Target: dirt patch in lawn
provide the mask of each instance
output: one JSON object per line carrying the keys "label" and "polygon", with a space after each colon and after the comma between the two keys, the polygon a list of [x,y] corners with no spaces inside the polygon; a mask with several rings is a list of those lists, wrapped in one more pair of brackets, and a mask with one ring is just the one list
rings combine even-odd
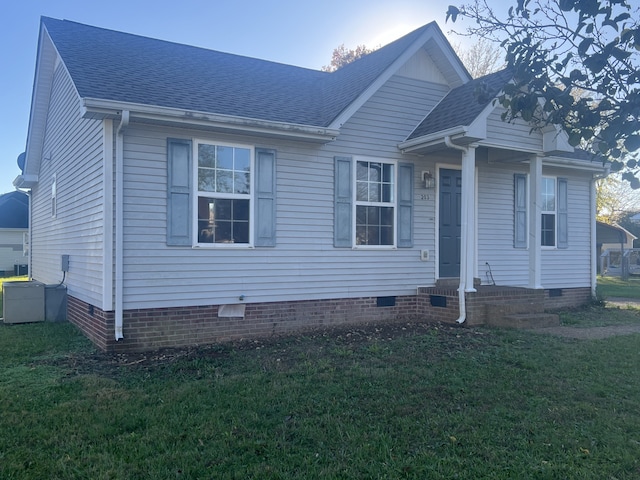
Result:
{"label": "dirt patch in lawn", "polygon": [[[150,373],[173,368],[180,363],[186,363],[195,359],[222,360],[238,352],[259,350],[273,348],[277,351],[283,351],[297,344],[304,344],[301,348],[324,348],[323,343],[316,340],[324,339],[331,345],[353,348],[360,344],[383,343],[402,336],[432,334],[439,336],[441,349],[460,348],[460,339],[470,337],[485,338],[490,336],[490,330],[438,323],[400,322],[390,322],[329,327],[304,331],[294,334],[285,334],[259,338],[238,340],[216,344],[169,348],[143,352],[111,353],[100,352],[86,353],[71,353],[60,357],[36,360],[33,364],[46,364],[65,368],[68,376],[94,373],[115,378],[120,375],[122,369],[133,370]],[[480,347],[482,342],[461,342],[469,348]]]}

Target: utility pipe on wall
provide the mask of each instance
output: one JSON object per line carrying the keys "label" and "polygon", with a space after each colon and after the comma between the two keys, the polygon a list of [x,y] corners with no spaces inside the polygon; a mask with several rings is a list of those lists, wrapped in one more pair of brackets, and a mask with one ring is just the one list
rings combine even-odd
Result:
{"label": "utility pipe on wall", "polygon": [[116,162],[115,183],[115,229],[116,231],[115,242],[115,340],[117,341],[124,338],[123,333],[123,244],[124,240],[123,229],[123,200],[124,194],[123,189],[124,175],[123,177],[124,151],[124,129],[128,126],[130,113],[127,109],[121,112],[121,120],[116,133],[115,164]]}

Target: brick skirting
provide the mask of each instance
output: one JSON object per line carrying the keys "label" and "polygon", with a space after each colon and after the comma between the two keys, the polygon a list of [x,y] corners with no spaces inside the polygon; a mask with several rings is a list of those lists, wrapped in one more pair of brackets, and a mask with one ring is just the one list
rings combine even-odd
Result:
{"label": "brick skirting", "polygon": [[219,305],[203,306],[126,310],[123,316],[123,339],[116,342],[114,338],[114,312],[105,312],[73,297],[68,298],[68,320],[78,326],[100,349],[108,351],[135,351],[200,344],[207,344],[236,339],[260,337],[327,326],[387,321],[416,320],[416,295],[398,297],[383,297],[388,300],[393,299],[394,306],[378,306],[379,301],[377,297],[350,299],[318,300],[252,304],[246,304],[244,317],[218,317]]}
{"label": "brick skirting", "polygon": [[[459,299],[457,289],[450,287],[421,287],[416,295],[392,297],[377,297],[245,304],[244,317],[219,316],[219,305],[125,310],[123,317],[123,339],[116,342],[114,335],[114,311],[105,312],[72,296],[68,296],[68,320],[76,325],[101,349],[107,351],[136,351],[201,344],[207,344],[236,339],[261,337],[315,328],[339,325],[389,321],[418,321],[454,323],[459,316]],[[589,288],[536,291],[515,288],[482,286],[476,293],[466,295],[467,321],[468,325],[480,325],[485,323],[487,312],[508,311],[516,304],[536,304],[541,311],[572,307],[587,303],[592,296]]]}

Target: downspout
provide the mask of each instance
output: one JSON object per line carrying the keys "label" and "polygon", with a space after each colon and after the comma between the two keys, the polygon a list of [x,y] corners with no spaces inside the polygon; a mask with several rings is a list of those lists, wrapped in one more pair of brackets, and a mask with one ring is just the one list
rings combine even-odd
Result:
{"label": "downspout", "polygon": [[[463,324],[466,320],[466,301],[465,297],[466,285],[467,257],[466,254],[468,237],[467,233],[468,223],[468,209],[467,202],[463,200],[466,196],[464,190],[463,191],[463,199],[461,207],[461,224],[462,228],[461,249],[461,263],[458,293],[459,295],[459,318],[455,321],[459,324]],[[463,157],[468,151],[468,147],[459,146],[453,143],[450,136],[444,136],[444,144],[449,148],[455,149],[463,152]],[[463,189],[465,184],[463,181]]]}
{"label": "downspout", "polygon": [[27,231],[29,245],[28,246],[27,271],[28,269],[28,280],[33,280],[32,269],[32,224],[33,226],[32,217],[32,190],[31,188],[26,191],[28,198],[28,233]]}
{"label": "downspout", "polygon": [[129,111],[124,109],[121,113],[121,120],[116,132],[115,161],[116,165],[115,170],[115,229],[116,231],[115,240],[115,341],[125,338],[123,336],[123,244],[124,240],[123,229],[123,200],[124,194],[123,189],[124,175],[123,177],[124,151],[124,129],[129,125]]}

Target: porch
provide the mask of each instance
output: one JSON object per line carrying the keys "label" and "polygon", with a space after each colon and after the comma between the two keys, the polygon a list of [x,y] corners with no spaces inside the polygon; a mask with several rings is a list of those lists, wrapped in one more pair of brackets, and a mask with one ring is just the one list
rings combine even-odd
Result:
{"label": "porch", "polygon": [[[466,314],[465,324],[470,326],[483,325],[518,328],[535,328],[559,325],[559,315],[553,312],[563,308],[575,307],[587,303],[591,296],[590,288],[558,289],[536,289],[490,285],[482,285],[477,278],[474,283],[475,292],[466,292],[464,297]],[[429,320],[455,323],[460,317],[460,300],[457,279],[450,279],[431,287],[419,287],[417,294],[417,307],[420,316]]]}

